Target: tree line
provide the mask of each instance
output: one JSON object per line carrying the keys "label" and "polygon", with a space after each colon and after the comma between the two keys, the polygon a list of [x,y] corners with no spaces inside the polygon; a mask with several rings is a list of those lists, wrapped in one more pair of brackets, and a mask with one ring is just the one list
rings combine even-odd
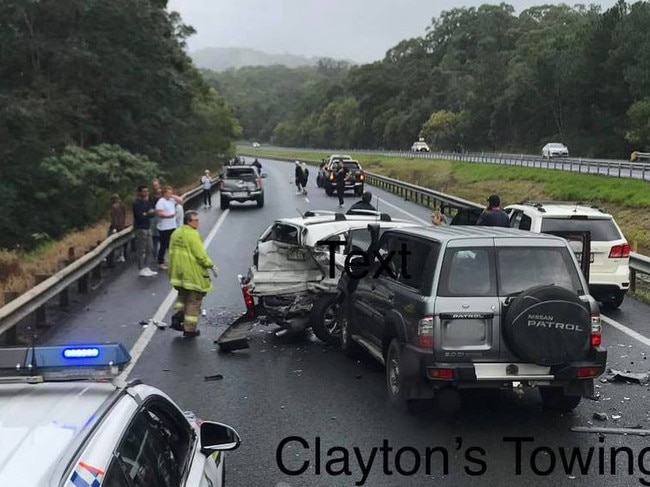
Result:
{"label": "tree line", "polygon": [[247,139],[268,141],[278,145],[331,148],[371,148],[406,149],[421,136],[437,149],[458,151],[479,150],[539,152],[546,142],[555,141],[567,143],[572,154],[588,157],[629,157],[630,151],[650,149],[650,28],[650,2],[629,4],[622,0],[604,13],[598,5],[545,5],[532,7],[516,15],[513,7],[507,4],[452,9],[433,19],[424,36],[403,40],[387,52],[381,61],[355,67],[325,59],[317,67],[294,69],[275,67],[244,68],[220,73],[205,72],[206,79],[222,93],[233,106]]}
{"label": "tree line", "polygon": [[207,167],[214,166],[216,156],[231,152],[232,142],[241,136],[241,128],[224,98],[205,81],[184,50],[186,39],[194,30],[183,24],[178,14],[166,10],[166,0],[6,0],[0,3],[0,193],[3,201],[0,213],[0,247],[31,247],[44,237],[55,238],[72,229],[83,227],[106,215],[110,194],[131,195],[136,185],[148,183],[155,174],[171,181],[183,182]]}

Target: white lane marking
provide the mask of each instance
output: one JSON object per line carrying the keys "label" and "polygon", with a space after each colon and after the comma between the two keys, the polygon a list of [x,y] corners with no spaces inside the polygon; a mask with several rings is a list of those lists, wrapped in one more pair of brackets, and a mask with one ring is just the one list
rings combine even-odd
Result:
{"label": "white lane marking", "polygon": [[616,321],[601,314],[601,320],[624,333],[640,342],[646,346],[650,347],[650,339],[639,333]]}
{"label": "white lane marking", "polygon": [[[143,353],[146,347],[151,340],[157,328],[155,325],[149,325],[142,333],[134,345],[130,352],[131,357],[131,361],[121,374],[118,379],[122,380],[126,380],[131,371]],[[165,316],[171,307],[177,295],[177,291],[172,289],[165,298],[162,303],[153,316],[153,321],[162,321]],[[207,249],[229,212],[229,209],[225,209],[204,241],[205,246]]]}
{"label": "white lane marking", "polygon": [[382,203],[391,207],[409,216],[411,219],[416,220],[425,224],[429,226],[430,222],[420,218],[413,215],[409,212],[402,209],[388,202],[382,198],[377,197],[378,200],[382,202]]}

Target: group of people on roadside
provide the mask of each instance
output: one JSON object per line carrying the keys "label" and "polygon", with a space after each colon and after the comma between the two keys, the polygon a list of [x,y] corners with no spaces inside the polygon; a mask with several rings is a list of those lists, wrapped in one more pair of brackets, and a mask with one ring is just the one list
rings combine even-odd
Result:
{"label": "group of people on roadside", "polygon": [[183,199],[175,194],[171,185],[161,186],[157,178],[152,183],[153,191],[150,195],[147,185],[138,186],[136,196],[132,206],[133,216],[133,224],[135,232],[135,247],[139,276],[148,277],[158,275],[147,265],[150,255],[154,257],[157,263],[158,269],[169,269],[165,259],[169,246],[171,236],[175,229],[183,225],[184,217]]}

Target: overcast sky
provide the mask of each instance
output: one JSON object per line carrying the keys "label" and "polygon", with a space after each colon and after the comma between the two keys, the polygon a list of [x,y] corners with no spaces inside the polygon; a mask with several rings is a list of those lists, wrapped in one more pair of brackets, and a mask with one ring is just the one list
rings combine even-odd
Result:
{"label": "overcast sky", "polygon": [[[168,8],[180,13],[185,23],[193,26],[198,32],[187,41],[190,52],[207,47],[246,47],[276,54],[288,53],[306,56],[330,57],[364,63],[382,59],[386,51],[397,44],[401,40],[424,35],[433,18],[438,17],[443,10],[450,10],[457,7],[476,7],[487,3],[499,5],[499,1],[443,0],[169,0]],[[522,0],[513,0],[504,2],[513,6],[517,13],[533,5],[568,3],[572,5],[579,3],[594,3],[602,6],[603,11],[615,4],[615,0],[573,2]]]}

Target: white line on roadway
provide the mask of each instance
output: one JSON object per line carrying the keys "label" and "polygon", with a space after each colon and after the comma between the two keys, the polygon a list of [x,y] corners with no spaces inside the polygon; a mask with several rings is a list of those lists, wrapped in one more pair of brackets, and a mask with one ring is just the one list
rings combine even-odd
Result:
{"label": "white line on roadway", "polygon": [[614,320],[603,315],[601,315],[601,320],[624,333],[640,342],[646,346],[650,347],[650,339]]}
{"label": "white line on roadway", "polygon": [[409,216],[411,219],[416,220],[423,223],[424,224],[430,224],[430,222],[420,218],[413,215],[409,212],[402,209],[390,203],[383,199],[378,197],[378,200],[382,202],[382,203],[391,207]]}
{"label": "white line on roadway", "polygon": [[[134,345],[130,352],[131,360],[129,364],[120,375],[118,379],[125,380],[126,379],[142,354],[158,328],[154,325],[149,325],[142,333]],[[173,304],[177,294],[176,290],[172,289],[165,298],[162,303],[153,316],[153,321],[161,322]],[[225,209],[204,241],[205,246],[207,249],[229,212],[229,209]]]}

